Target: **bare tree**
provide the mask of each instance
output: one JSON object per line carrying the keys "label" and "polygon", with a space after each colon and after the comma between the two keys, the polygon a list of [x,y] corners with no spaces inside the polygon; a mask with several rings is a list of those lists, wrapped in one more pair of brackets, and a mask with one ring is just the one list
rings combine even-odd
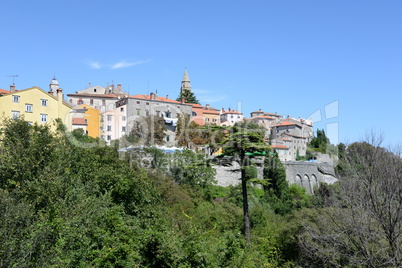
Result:
{"label": "bare tree", "polygon": [[327,206],[320,209],[312,221],[306,221],[304,231],[300,236],[300,243],[303,256],[306,256],[313,265],[320,266],[398,267],[402,267],[402,167],[401,150],[397,148],[387,150],[381,147],[382,139],[373,135],[365,142],[355,143],[348,146],[343,159],[340,163],[339,185],[333,189],[331,198],[327,200]]}

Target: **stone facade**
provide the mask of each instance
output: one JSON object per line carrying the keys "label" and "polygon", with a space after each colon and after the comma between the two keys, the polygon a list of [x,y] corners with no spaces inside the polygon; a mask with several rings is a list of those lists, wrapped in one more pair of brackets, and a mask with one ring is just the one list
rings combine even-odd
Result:
{"label": "stone facade", "polygon": [[175,145],[175,132],[179,114],[186,114],[190,116],[192,115],[192,106],[183,102],[179,102],[168,98],[169,97],[158,97],[157,94],[152,93],[149,95],[136,95],[121,99],[116,102],[116,108],[120,108],[125,107],[126,112],[127,124],[126,132],[129,133],[135,120],[140,120],[140,118],[152,115],[163,117],[168,129],[166,137],[166,141],[168,145]]}

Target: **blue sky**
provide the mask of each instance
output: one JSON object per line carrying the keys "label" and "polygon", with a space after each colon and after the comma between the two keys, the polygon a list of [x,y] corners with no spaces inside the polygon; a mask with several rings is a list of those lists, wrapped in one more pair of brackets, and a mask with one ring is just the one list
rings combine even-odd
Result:
{"label": "blue sky", "polygon": [[127,1],[88,1],[84,0],[38,1],[1,0],[0,4],[2,40],[0,44],[0,88],[7,89],[12,82],[10,75],[19,75],[15,79],[16,89],[38,86],[46,90],[54,74],[66,94],[86,88],[88,84],[101,85],[121,83],[123,88],[131,94],[146,94],[157,90],[159,95],[177,98],[184,69],[188,70],[193,90],[202,103],[218,108],[238,109],[239,103],[243,113],[248,116],[251,111],[261,109],[287,116],[308,118],[314,116],[316,128],[326,128],[332,140],[350,143],[360,139],[369,131],[381,132],[385,137],[385,144],[402,143],[401,109],[402,84],[402,0],[339,0],[333,1],[313,0],[185,1]]}

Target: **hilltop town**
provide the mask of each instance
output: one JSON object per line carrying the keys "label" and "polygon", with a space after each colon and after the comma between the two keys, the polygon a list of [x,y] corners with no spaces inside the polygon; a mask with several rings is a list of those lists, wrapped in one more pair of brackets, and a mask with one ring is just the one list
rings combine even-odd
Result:
{"label": "hilltop town", "polygon": [[313,137],[313,122],[307,119],[286,117],[257,108],[248,116],[237,110],[223,108],[219,109],[212,107],[208,104],[202,105],[195,99],[192,90],[188,71],[185,70],[181,83],[180,96],[189,96],[194,98],[181,98],[173,99],[169,96],[160,96],[156,93],[130,95],[122,89],[122,84],[101,86],[89,84],[87,88],[79,90],[72,94],[63,94],[63,90],[55,76],[51,81],[47,92],[37,86],[26,89],[19,90],[12,84],[8,90],[0,89],[0,114],[2,118],[10,118],[14,119],[22,117],[31,123],[49,124],[57,118],[61,118],[68,130],[82,129],[88,136],[105,140],[107,144],[129,134],[133,127],[133,122],[143,117],[154,116],[163,118],[167,130],[164,139],[165,146],[177,146],[176,136],[178,119],[182,114],[188,116],[190,120],[201,126],[230,126],[243,121],[255,123],[266,128],[266,140],[269,145],[278,152],[279,158],[283,161],[294,161],[297,157],[306,155],[307,144]]}

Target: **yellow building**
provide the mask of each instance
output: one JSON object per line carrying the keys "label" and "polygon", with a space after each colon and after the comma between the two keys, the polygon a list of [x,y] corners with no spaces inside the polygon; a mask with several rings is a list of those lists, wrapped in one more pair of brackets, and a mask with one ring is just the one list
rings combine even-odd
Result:
{"label": "yellow building", "polygon": [[103,132],[101,130],[101,112],[98,110],[86,104],[81,104],[83,105],[79,105],[79,107],[87,109],[86,110],[84,114],[84,118],[86,119],[87,124],[86,129],[88,136],[96,138],[101,136]]}
{"label": "yellow building", "polygon": [[51,127],[55,119],[60,118],[67,128],[67,130],[71,130],[71,116],[72,108],[68,103],[63,101],[62,89],[58,88],[55,96],[47,93],[38,87],[34,87],[18,91],[16,90],[14,86],[10,86],[10,93],[0,96],[0,118],[10,118],[17,119],[22,117],[27,121],[33,123],[37,122],[39,124],[51,124]]}

